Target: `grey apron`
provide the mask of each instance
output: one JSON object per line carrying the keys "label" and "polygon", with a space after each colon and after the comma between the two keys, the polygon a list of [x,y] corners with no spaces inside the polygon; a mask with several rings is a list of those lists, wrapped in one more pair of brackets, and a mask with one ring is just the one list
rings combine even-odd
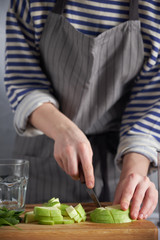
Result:
{"label": "grey apron", "polygon": [[[131,87],[134,83],[135,79],[141,68],[144,56],[144,50],[142,38],[140,31],[140,23],[138,19],[138,0],[134,0],[130,1],[129,21],[124,22],[113,28],[105,31],[97,36],[93,38],[78,31],[73,27],[63,15],[65,5],[67,1],[63,0],[58,0],[52,12],[50,12],[43,31],[40,43],[41,65],[48,78],[51,82],[53,87],[53,94],[57,99],[60,105],[60,110],[69,118],[76,123],[79,128],[86,134],[91,143],[93,151],[93,161],[95,172],[96,183],[95,190],[101,201],[113,201],[113,197],[115,188],[119,175],[114,165],[114,157],[117,149],[120,123],[122,114],[129,97]],[[86,192],[79,182],[74,181],[61,170],[53,158],[53,141],[45,136],[39,136],[32,138],[27,138],[17,137],[15,156],[24,157],[30,160],[30,179],[28,188],[27,199],[28,203],[35,203],[47,201],[50,197],[59,197],[61,201],[67,202],[86,201],[90,200]]]}

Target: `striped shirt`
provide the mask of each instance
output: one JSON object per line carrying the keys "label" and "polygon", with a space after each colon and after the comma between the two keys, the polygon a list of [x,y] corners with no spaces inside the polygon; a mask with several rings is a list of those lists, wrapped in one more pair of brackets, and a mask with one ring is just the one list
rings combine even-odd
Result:
{"label": "striped shirt", "polygon": [[[5,84],[8,98],[14,114],[14,124],[18,133],[22,135],[35,135],[41,133],[27,124],[28,116],[39,106],[45,102],[51,102],[58,107],[58,103],[52,92],[52,88],[51,84],[42,70],[40,64],[40,60],[39,43],[47,17],[55,4],[55,0],[11,0],[10,8],[7,13],[6,30],[6,61]],[[141,32],[143,37],[145,58],[141,71],[137,78],[128,104],[124,113],[122,122],[120,142],[116,158],[119,164],[123,154],[129,152],[136,152],[144,155],[149,158],[153,165],[156,165],[157,157],[157,149],[160,149],[160,93],[160,25],[160,4],[159,0],[139,0],[139,17],[141,24]],[[68,0],[65,9],[64,14],[68,21],[79,31],[92,37],[123,22],[128,20],[129,14],[129,0]]]}

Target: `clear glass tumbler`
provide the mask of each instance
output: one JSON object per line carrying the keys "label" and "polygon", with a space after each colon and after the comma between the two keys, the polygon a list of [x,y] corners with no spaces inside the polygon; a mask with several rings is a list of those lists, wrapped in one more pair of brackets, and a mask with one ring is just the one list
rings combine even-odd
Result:
{"label": "clear glass tumbler", "polygon": [[0,208],[5,207],[8,209],[20,210],[24,210],[26,197],[27,187],[29,175],[29,161],[25,160],[7,159],[0,159]]}

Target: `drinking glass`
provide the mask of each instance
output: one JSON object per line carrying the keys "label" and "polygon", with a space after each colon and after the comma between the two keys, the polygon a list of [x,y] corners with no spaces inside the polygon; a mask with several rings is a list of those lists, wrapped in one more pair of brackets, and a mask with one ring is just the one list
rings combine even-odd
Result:
{"label": "drinking glass", "polygon": [[5,207],[8,209],[20,210],[24,210],[25,206],[27,187],[29,175],[29,162],[28,160],[14,159],[0,159],[0,208]]}

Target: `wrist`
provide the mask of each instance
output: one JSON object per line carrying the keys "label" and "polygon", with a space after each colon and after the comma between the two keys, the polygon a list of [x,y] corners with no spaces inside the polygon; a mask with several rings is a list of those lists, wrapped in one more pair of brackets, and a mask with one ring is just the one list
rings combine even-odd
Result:
{"label": "wrist", "polygon": [[64,118],[63,114],[51,103],[44,103],[39,107],[30,115],[29,120],[30,124],[31,124],[36,128],[40,130],[49,137],[53,139],[54,140],[60,128],[64,128],[64,122],[63,118]]}
{"label": "wrist", "polygon": [[49,137],[54,140],[61,135],[67,135],[71,132],[73,132],[71,130],[77,126],[68,118],[62,113],[51,103],[45,103],[42,105],[34,111],[31,115],[29,119],[29,122],[36,128],[40,130]]}
{"label": "wrist", "polygon": [[121,180],[127,176],[131,174],[139,174],[143,176],[146,176],[148,174],[149,164],[150,166],[150,161],[144,155],[136,153],[132,152],[134,153],[128,153],[123,156],[123,163],[121,175]]}

